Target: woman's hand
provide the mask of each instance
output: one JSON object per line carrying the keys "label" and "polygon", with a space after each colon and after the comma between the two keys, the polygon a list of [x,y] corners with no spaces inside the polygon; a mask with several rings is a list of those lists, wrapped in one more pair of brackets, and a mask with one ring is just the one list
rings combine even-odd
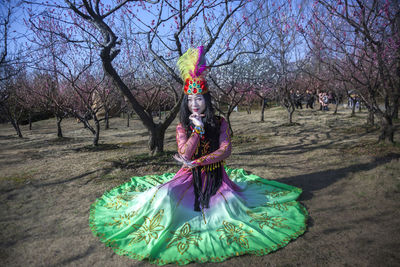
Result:
{"label": "woman's hand", "polygon": [[175,160],[183,164],[183,167],[191,169],[195,167],[196,167],[196,166],[193,161],[187,160],[180,155],[179,154],[175,154],[173,157]]}
{"label": "woman's hand", "polygon": [[201,118],[205,116],[204,114],[194,113],[192,113],[189,117],[189,118],[195,126],[204,127],[203,123]]}

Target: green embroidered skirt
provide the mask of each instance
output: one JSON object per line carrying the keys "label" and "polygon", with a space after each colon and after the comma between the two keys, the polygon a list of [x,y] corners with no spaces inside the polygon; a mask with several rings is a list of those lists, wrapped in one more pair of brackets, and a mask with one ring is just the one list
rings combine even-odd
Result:
{"label": "green embroidered skirt", "polygon": [[243,169],[230,169],[226,167],[223,171],[223,182],[217,193],[211,198],[209,207],[199,212],[193,210],[194,197],[192,173],[185,168],[176,173],[166,173],[162,175],[149,175],[141,177],[133,177],[130,181],[111,190],[95,201],[91,206],[89,223],[92,231],[103,242],[118,254],[139,260],[147,259],[151,262],[161,265],[172,263],[181,265],[193,262],[219,262],[231,257],[246,254],[263,255],[281,248],[305,232],[306,226],[307,212],[303,206],[296,201],[302,191],[298,188],[245,173]]}

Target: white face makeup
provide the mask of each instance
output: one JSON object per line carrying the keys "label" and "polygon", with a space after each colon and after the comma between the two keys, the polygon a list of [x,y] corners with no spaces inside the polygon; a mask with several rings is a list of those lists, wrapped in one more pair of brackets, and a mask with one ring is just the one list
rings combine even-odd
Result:
{"label": "white face makeup", "polygon": [[188,107],[190,112],[193,113],[202,114],[204,111],[206,106],[205,104],[205,100],[203,95],[189,95],[188,98]]}

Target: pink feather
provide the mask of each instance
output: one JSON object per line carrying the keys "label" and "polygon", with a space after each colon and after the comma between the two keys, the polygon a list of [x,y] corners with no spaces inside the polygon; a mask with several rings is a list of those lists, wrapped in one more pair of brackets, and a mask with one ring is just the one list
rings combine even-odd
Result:
{"label": "pink feather", "polygon": [[[195,66],[194,73],[195,75],[199,76],[198,70],[198,66],[200,62],[201,57],[203,52],[203,46],[199,46],[198,49],[198,58]],[[195,77],[192,75],[191,73],[192,77]]]}

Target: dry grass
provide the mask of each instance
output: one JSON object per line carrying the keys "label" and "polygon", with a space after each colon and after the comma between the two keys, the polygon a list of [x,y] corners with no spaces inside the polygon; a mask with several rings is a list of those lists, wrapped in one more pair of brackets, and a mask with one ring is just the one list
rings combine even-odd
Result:
{"label": "dry grass", "polygon": [[[377,144],[377,128],[365,128],[366,113],[359,113],[352,119],[349,110],[340,107],[338,115],[314,110],[295,111],[295,125],[286,124],[286,112],[279,107],[266,110],[265,122],[259,122],[259,112],[248,115],[244,112],[234,113],[231,119],[234,131],[233,142],[233,152],[227,163],[232,167],[241,168],[265,178],[271,179],[301,187],[303,191],[300,201],[306,206],[310,214],[307,233],[277,252],[262,257],[244,256],[231,259],[217,266],[244,266],[256,264],[263,266],[344,266],[400,266],[400,240],[400,145]],[[164,156],[148,157],[147,144],[147,132],[138,120],[131,121],[131,127],[127,128],[123,119],[114,117],[111,121],[111,129],[102,131],[99,148],[91,148],[91,134],[72,119],[64,120],[63,126],[65,138],[56,138],[55,120],[50,120],[34,123],[32,132],[23,126],[24,139],[18,139],[10,125],[0,125],[0,155],[1,229],[0,261],[6,266],[148,266],[148,262],[138,262],[116,255],[91,234],[88,224],[89,206],[98,197],[108,190],[132,177],[153,173],[174,172],[179,168],[170,157],[176,152],[175,133],[176,120],[166,133]],[[398,133],[394,139],[400,142]]]}

